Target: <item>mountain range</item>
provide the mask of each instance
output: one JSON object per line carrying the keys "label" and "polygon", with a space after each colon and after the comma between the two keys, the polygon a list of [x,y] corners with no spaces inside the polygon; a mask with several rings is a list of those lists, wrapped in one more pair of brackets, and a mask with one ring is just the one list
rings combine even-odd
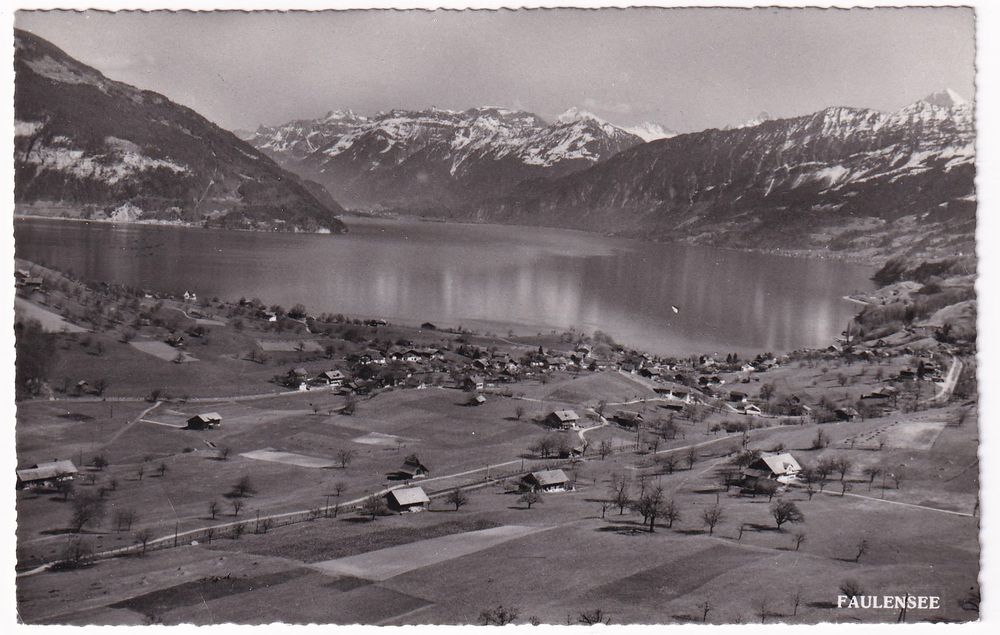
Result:
{"label": "mountain range", "polygon": [[154,220],[242,228],[341,232],[345,227],[336,216],[344,211],[319,185],[303,181],[236,136],[161,95],[108,79],[100,72],[76,60],[42,38],[15,29],[15,212],[129,221]]}
{"label": "mountain range", "polygon": [[860,254],[974,251],[975,209],[975,131],[972,105],[948,89],[921,99],[895,112],[834,106],[806,116],[770,120],[726,130],[712,129],[649,142],[625,150],[585,170],[559,178],[520,184],[506,196],[451,210],[449,216],[482,221],[556,226],[736,247],[846,250]]}
{"label": "mountain range", "polygon": [[339,201],[348,206],[368,208],[422,208],[449,207],[507,194],[524,181],[555,178],[580,171],[655,136],[667,134],[663,129],[647,125],[632,132],[610,124],[585,111],[571,109],[550,123],[532,113],[504,108],[483,107],[460,111],[433,108],[422,111],[393,110],[368,117],[345,111],[331,112],[319,119],[294,121],[274,127],[261,127],[251,133],[241,133],[242,137],[286,168],[322,184]]}
{"label": "mountain range", "polygon": [[798,117],[773,118],[765,113],[741,125],[679,134],[652,123],[626,129],[587,112],[574,108],[548,121],[527,111],[496,107],[388,111],[370,115],[335,110],[322,117],[232,134],[163,96],[111,80],[32,34],[15,30],[15,211],[125,220],[154,219],[243,228],[342,232],[341,205],[456,220],[564,227],[646,238],[769,250],[837,251],[876,259],[904,253],[974,253],[975,211],[975,129],[972,105],[950,90],[935,93],[894,112],[836,106]]}

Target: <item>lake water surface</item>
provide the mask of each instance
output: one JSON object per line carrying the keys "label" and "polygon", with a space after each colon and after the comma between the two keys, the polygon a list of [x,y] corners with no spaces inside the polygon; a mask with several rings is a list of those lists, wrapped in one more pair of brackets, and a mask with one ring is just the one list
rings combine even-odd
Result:
{"label": "lake water surface", "polygon": [[429,321],[441,326],[532,333],[573,327],[588,332],[602,330],[628,345],[663,354],[778,351],[825,345],[844,328],[859,307],[841,296],[870,287],[871,268],[837,261],[783,257],[709,248],[644,242],[557,229],[399,221],[346,219],[351,231],[345,235],[255,233],[139,225],[128,226],[35,219],[15,220],[15,252],[18,257],[72,271],[76,276],[178,293],[188,289],[203,297],[254,298],[288,307],[301,301],[312,313],[329,312],[415,324]]}

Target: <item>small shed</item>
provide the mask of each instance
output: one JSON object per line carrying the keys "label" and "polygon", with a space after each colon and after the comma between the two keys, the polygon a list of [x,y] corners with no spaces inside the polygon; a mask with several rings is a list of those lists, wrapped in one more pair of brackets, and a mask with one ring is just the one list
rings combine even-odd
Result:
{"label": "small shed", "polygon": [[221,428],[221,415],[215,412],[196,414],[187,420],[187,429],[200,430]]}
{"label": "small shed", "polygon": [[569,479],[561,469],[532,472],[526,475],[522,479],[522,484],[527,489],[546,492],[552,492],[565,491],[568,489]]}
{"label": "small shed", "polygon": [[16,470],[16,488],[21,489],[33,489],[54,486],[57,482],[72,480],[79,471],[71,460],[54,460],[34,465],[32,467]]}
{"label": "small shed", "polygon": [[421,487],[408,487],[391,490],[385,496],[388,507],[393,511],[400,513],[409,512],[418,512],[427,509],[430,502],[429,498]]}

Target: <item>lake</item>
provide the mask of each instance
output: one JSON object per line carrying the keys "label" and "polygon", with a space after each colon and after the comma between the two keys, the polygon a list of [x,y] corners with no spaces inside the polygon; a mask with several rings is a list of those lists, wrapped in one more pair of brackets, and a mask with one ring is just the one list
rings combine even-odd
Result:
{"label": "lake", "polygon": [[406,324],[432,323],[498,333],[532,333],[575,328],[589,333],[601,329],[620,342],[652,352],[677,355],[701,352],[746,353],[826,346],[843,329],[859,307],[841,296],[871,287],[871,267],[829,260],[784,257],[704,247],[645,242],[558,229],[391,220],[346,219],[351,231],[346,236],[239,232],[145,225],[116,225],[40,219],[15,219],[15,256],[57,267],[87,280],[104,280],[175,293],[191,290],[202,297],[253,298],[288,307],[301,301],[311,313],[341,313],[354,317],[380,317]]}

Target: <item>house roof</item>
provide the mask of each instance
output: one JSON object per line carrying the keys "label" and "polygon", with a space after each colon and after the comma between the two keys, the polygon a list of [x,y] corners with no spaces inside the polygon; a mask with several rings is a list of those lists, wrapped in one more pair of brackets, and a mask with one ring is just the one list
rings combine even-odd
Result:
{"label": "house roof", "polygon": [[65,475],[72,475],[78,473],[78,470],[71,460],[57,460],[38,464],[30,468],[16,470],[17,477],[23,482],[37,481],[50,479]]}
{"label": "house roof", "polygon": [[330,379],[342,379],[346,376],[339,370],[328,370],[321,373],[320,377]]}
{"label": "house roof", "polygon": [[554,485],[566,484],[569,480],[565,473],[559,469],[554,470],[546,470],[532,473],[531,475],[538,484],[543,487]]}
{"label": "house roof", "polygon": [[402,506],[409,505],[430,503],[430,499],[420,486],[415,487],[401,488],[392,490],[387,494],[394,498],[398,504]]}
{"label": "house roof", "polygon": [[198,420],[202,422],[207,423],[217,422],[221,421],[221,415],[215,412],[210,412],[208,413],[201,413],[194,416],[188,419],[188,421],[194,420]]}
{"label": "house roof", "polygon": [[567,409],[562,410],[557,410],[552,412],[550,416],[555,416],[558,420],[564,422],[575,421],[579,420],[579,415],[573,410]]}
{"label": "house roof", "polygon": [[642,415],[640,413],[632,411],[619,411],[614,414],[613,418],[616,419],[631,421],[642,419]]}
{"label": "house roof", "polygon": [[789,453],[782,453],[778,454],[761,456],[759,461],[763,461],[766,466],[776,475],[786,475],[795,473],[801,471],[801,467],[793,456]]}

